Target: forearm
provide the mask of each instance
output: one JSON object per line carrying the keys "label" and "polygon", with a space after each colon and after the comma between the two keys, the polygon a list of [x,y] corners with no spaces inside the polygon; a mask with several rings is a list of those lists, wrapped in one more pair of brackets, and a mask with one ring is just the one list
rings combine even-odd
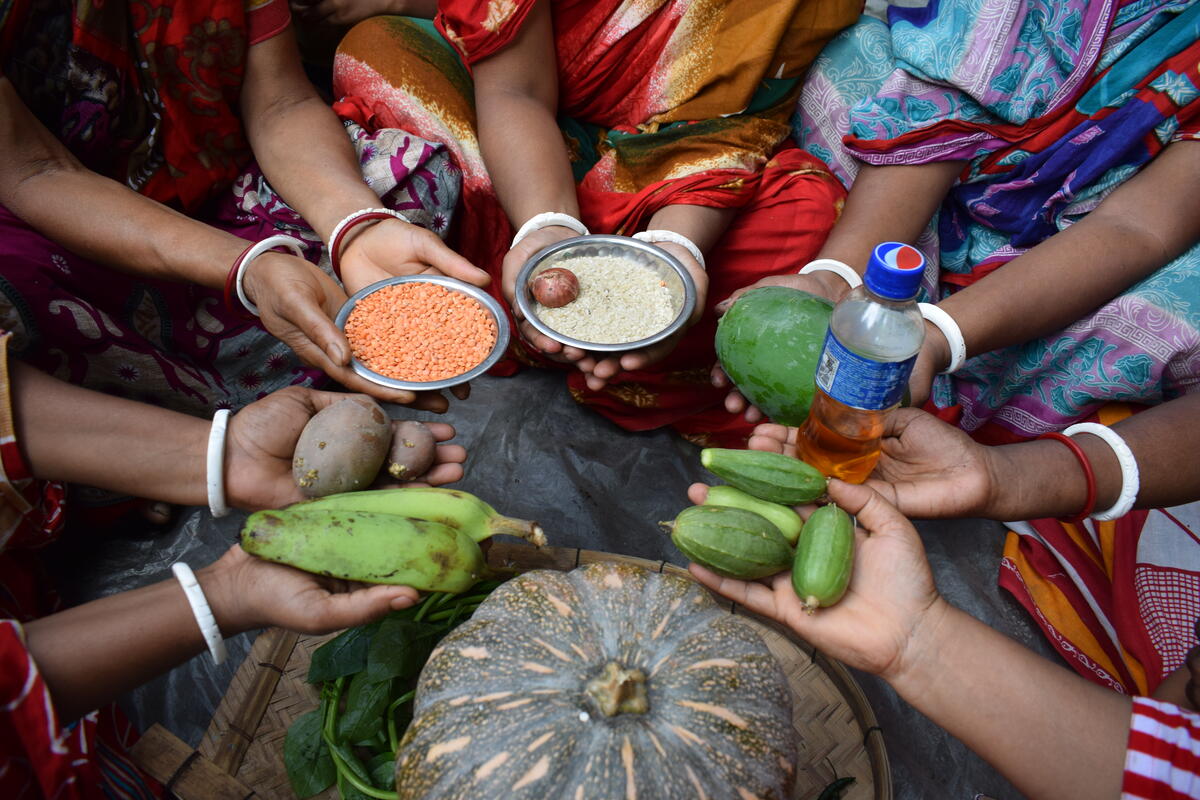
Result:
{"label": "forearm", "polygon": [[971,356],[1036,339],[1072,324],[1174,259],[1200,239],[1200,217],[1193,212],[1193,199],[1200,190],[1200,142],[1179,142],[1169,147],[1136,176],[1119,187],[1087,216],[939,304],[957,320]]}
{"label": "forearm", "polygon": [[578,218],[580,212],[568,155],[552,109],[539,99],[505,91],[490,93],[477,91],[476,96],[480,146],[485,163],[502,206],[515,228],[542,212],[560,212]]}
{"label": "forearm", "polygon": [[1119,796],[1131,710],[1128,698],[1099,687],[1040,657],[942,600],[924,619],[906,650],[912,658],[887,679],[904,699],[993,765],[1026,795],[1033,798],[1097,800]]}
{"label": "forearm", "polygon": [[530,11],[514,41],[497,53],[477,63],[474,68],[477,127],[482,155],[502,206],[515,228],[542,212],[560,212],[579,218],[579,207],[568,153],[556,120],[558,89],[551,11],[547,0],[539,0]]}
{"label": "forearm", "polygon": [[23,364],[13,363],[11,389],[17,439],[32,471],[37,477],[79,483],[183,505],[202,505],[206,503],[205,457],[210,421],[161,408],[87,390],[58,380]]}
{"label": "forearm", "polygon": [[78,254],[115,269],[155,278],[185,281],[211,287],[221,287],[229,269],[246,242],[190,218],[85,168],[37,121],[20,100],[10,82],[0,76],[0,150],[7,154],[0,162],[0,203],[44,236]]}
{"label": "forearm", "polygon": [[728,208],[718,208],[694,205],[669,205],[655,212],[646,226],[647,229],[663,229],[682,234],[695,243],[702,252],[707,254],[718,241],[736,214],[738,209]]}
{"label": "forearm", "polygon": [[818,256],[838,259],[863,274],[872,249],[880,243],[890,241],[914,243],[921,234],[961,172],[965,161],[948,161],[911,166],[883,166],[862,165],[847,197],[844,209]]}
{"label": "forearm", "polygon": [[[1083,469],[1069,449],[1058,441],[1041,440],[991,448],[991,483],[995,488],[994,497],[984,515],[992,519],[1013,520],[1078,514],[1086,499],[1087,484]],[[1191,502],[1200,497],[1200,471],[1179,468],[1178,454],[1194,453],[1200,446],[1200,427],[1194,423],[1200,413],[1200,393],[1175,399],[1114,424],[1113,428],[1132,450],[1139,469],[1139,489],[1134,508],[1166,507]],[[1095,510],[1110,509],[1120,495],[1123,479],[1119,462],[1112,448],[1100,437],[1083,433],[1072,436],[1088,459],[1096,480]]]}
{"label": "forearm", "polygon": [[[62,724],[77,718],[206,650],[205,642],[180,582],[172,578],[152,585],[111,595],[25,624],[28,648],[49,688]],[[217,563],[195,573],[225,637],[241,633],[245,627],[222,610],[221,598],[228,580]]]}
{"label": "forearm", "polygon": [[347,215],[361,209],[380,206],[380,198],[364,181],[357,156],[344,128],[330,108],[321,100],[303,72],[291,29],[251,47],[241,102],[247,137],[260,167],[273,188],[327,242],[336,224]]}

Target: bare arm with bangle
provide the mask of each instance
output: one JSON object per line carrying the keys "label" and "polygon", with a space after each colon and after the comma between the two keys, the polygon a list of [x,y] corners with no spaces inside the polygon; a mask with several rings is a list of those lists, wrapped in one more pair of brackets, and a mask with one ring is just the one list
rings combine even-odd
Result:
{"label": "bare arm with bangle", "polygon": [[[1200,499],[1200,471],[1179,468],[1180,460],[1200,447],[1200,427],[1194,424],[1200,409],[1200,394],[1189,394],[1148,409],[1110,427],[1128,448],[1137,471],[1122,465],[1119,449],[1087,428],[1074,430],[1069,436],[1085,457],[1094,481],[1092,509],[1086,509],[1090,482],[1077,454],[1060,442],[1046,439],[991,447],[974,442],[966,433],[919,409],[895,409],[886,419],[880,459],[868,483],[909,518],[981,517],[1000,521],[1077,516],[1081,511],[1108,516],[1104,511],[1121,511],[1131,495],[1133,508],[1169,507]],[[771,424],[758,426],[749,444],[752,449],[794,453],[795,428]]]}

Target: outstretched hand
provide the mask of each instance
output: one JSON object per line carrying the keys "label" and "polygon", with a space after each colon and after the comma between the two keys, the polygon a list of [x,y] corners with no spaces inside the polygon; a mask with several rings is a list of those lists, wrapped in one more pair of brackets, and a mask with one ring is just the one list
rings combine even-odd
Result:
{"label": "outstretched hand", "polygon": [[[966,433],[917,408],[897,408],[886,415],[879,461],[865,485],[869,486],[907,517],[924,519],[990,516],[999,486],[995,450],[972,440]],[[795,457],[797,428],[770,423],[756,426],[747,444],[750,449],[781,453]]]}
{"label": "outstretched hand", "polygon": [[[304,499],[292,476],[292,460],[295,446],[304,427],[314,414],[335,402],[354,395],[313,390],[300,387],[289,387],[277,391],[247,406],[230,418],[226,444],[226,489],[230,505],[246,510],[281,508]],[[420,481],[431,486],[461,480],[466,452],[461,446],[438,444],[434,467]],[[439,443],[454,437],[454,427],[444,423],[426,423]]]}
{"label": "outstretched hand", "polygon": [[935,625],[947,606],[936,590],[920,538],[908,520],[869,487],[832,480],[829,485],[829,497],[857,519],[855,560],[848,591],[837,604],[807,615],[792,586],[790,572],[784,572],[761,582],[748,582],[722,577],[694,563],[689,568],[695,578],[707,587],[754,612],[784,624],[825,653],[853,667],[886,678],[899,674],[914,654],[908,651],[922,625]]}
{"label": "outstretched hand", "polygon": [[399,610],[413,605],[418,599],[418,591],[406,586],[377,585],[369,586],[313,574],[251,556],[238,545],[234,545],[215,563],[201,572],[199,577],[221,630],[226,632],[241,631],[276,625],[303,634],[321,634],[370,622],[393,610]]}
{"label": "outstretched hand", "polygon": [[351,233],[351,238],[341,246],[340,258],[341,276],[347,293],[353,293],[372,283],[391,277],[422,274],[445,275],[482,287],[491,281],[487,272],[475,266],[444,243],[435,233],[419,226],[396,219],[386,219]]}

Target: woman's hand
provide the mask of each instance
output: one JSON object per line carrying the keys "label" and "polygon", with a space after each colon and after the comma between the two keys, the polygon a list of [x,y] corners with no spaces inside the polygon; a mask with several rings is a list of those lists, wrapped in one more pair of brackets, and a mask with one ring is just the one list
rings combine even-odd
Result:
{"label": "woman's hand", "polygon": [[995,503],[998,485],[996,457],[998,450],[978,443],[960,429],[916,408],[897,408],[886,416],[879,461],[867,483],[909,518],[943,518],[988,516]]}
{"label": "woman's hand", "polygon": [[409,607],[418,600],[418,592],[410,587],[385,585],[368,586],[312,574],[254,557],[235,544],[216,562],[198,573],[198,578],[210,603],[219,628],[226,634],[276,625],[299,633],[317,635],[370,622],[392,611]]}
{"label": "woman's hand", "polygon": [[[269,252],[254,260],[244,275],[244,288],[248,297],[258,308],[262,322],[267,331],[290,347],[304,363],[317,368],[348,389],[370,395],[378,400],[438,412],[444,412],[449,404],[439,392],[417,392],[389,389],[361,378],[350,366],[350,343],[332,321],[348,296],[334,280],[310,262],[290,254]],[[470,387],[464,385],[450,390],[460,399],[467,396]]]}
{"label": "woman's hand", "polygon": [[[288,387],[250,404],[230,418],[226,444],[226,488],[230,504],[245,510],[281,508],[304,499],[292,476],[292,460],[295,447],[302,430],[313,415],[337,401],[354,395],[312,390],[299,387]],[[466,452],[462,446],[439,444],[434,466],[422,479],[422,484],[439,485],[461,480]],[[445,423],[426,423],[440,443],[454,437],[454,428]]]}
{"label": "woman's hand", "polygon": [[[879,461],[866,483],[908,518],[941,518],[989,516],[998,495],[999,450],[977,443],[964,432],[924,411],[914,408],[898,408],[886,415]],[[770,423],[755,427],[748,443],[750,449],[781,453],[795,457],[797,428]]]}
{"label": "woman's hand", "polygon": [[850,584],[844,597],[835,605],[807,615],[793,588],[789,571],[760,582],[745,582],[719,576],[693,563],[689,568],[696,579],[714,591],[756,613],[783,623],[828,655],[853,667],[889,679],[901,673],[911,660],[920,656],[915,647],[922,637],[922,630],[935,626],[948,607],[937,592],[918,532],[899,512],[869,487],[831,480],[828,495],[851,515],[857,515],[856,552]]}
{"label": "woman's hand", "polygon": [[579,235],[575,230],[561,226],[546,226],[530,233],[505,255],[502,266],[504,295],[517,322],[518,332],[526,343],[552,360],[564,363],[578,362],[588,356],[587,351],[567,346],[540,333],[523,318],[515,301],[515,283],[517,275],[524,264],[540,250],[553,244]]}
{"label": "woman's hand", "polygon": [[420,274],[442,274],[482,287],[490,282],[488,274],[452,250],[433,232],[419,226],[396,219],[385,219],[350,233],[350,238],[342,243],[340,249],[341,278],[346,291],[349,295],[370,284],[390,277]]}
{"label": "woman's hand", "polygon": [[670,337],[647,348],[599,358],[590,354],[576,361],[577,368],[584,373],[588,388],[593,391],[599,391],[621,371],[634,371],[644,369],[668,356],[689,328],[699,320],[703,313],[707,299],[708,275],[685,247],[669,242],[659,242],[655,245],[668,251],[682,263],[693,279],[696,288],[697,302],[692,316],[680,330]]}
{"label": "woman's hand", "polygon": [[909,380],[910,405],[915,408],[923,407],[929,398],[933,381],[936,375],[948,367],[950,360],[949,345],[942,331],[930,322],[926,321],[924,339]]}
{"label": "woman's hand", "polygon": [[[739,289],[714,307],[718,315],[724,314],[741,295],[753,289],[768,286],[781,286],[795,289],[826,298],[835,303],[850,290],[849,284],[839,276],[831,272],[823,271],[804,275],[786,275],[766,277],[751,285]],[[741,413],[747,422],[758,423],[766,418],[761,410],[751,404],[734,386],[720,364],[714,364],[710,374],[712,386],[729,389],[724,405],[726,410],[732,414]]]}

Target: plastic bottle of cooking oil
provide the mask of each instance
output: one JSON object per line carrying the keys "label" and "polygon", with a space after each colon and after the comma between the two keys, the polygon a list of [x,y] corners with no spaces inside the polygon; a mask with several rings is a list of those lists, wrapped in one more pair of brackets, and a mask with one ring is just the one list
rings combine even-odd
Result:
{"label": "plastic bottle of cooking oil", "polygon": [[872,252],[862,285],[849,293],[835,306],[815,377],[816,389],[810,412],[797,437],[798,456],[827,475],[860,484],[871,473],[879,455],[884,415],[900,403],[924,336],[925,324],[915,301],[925,264],[923,254],[907,244],[890,242],[879,244]]}

